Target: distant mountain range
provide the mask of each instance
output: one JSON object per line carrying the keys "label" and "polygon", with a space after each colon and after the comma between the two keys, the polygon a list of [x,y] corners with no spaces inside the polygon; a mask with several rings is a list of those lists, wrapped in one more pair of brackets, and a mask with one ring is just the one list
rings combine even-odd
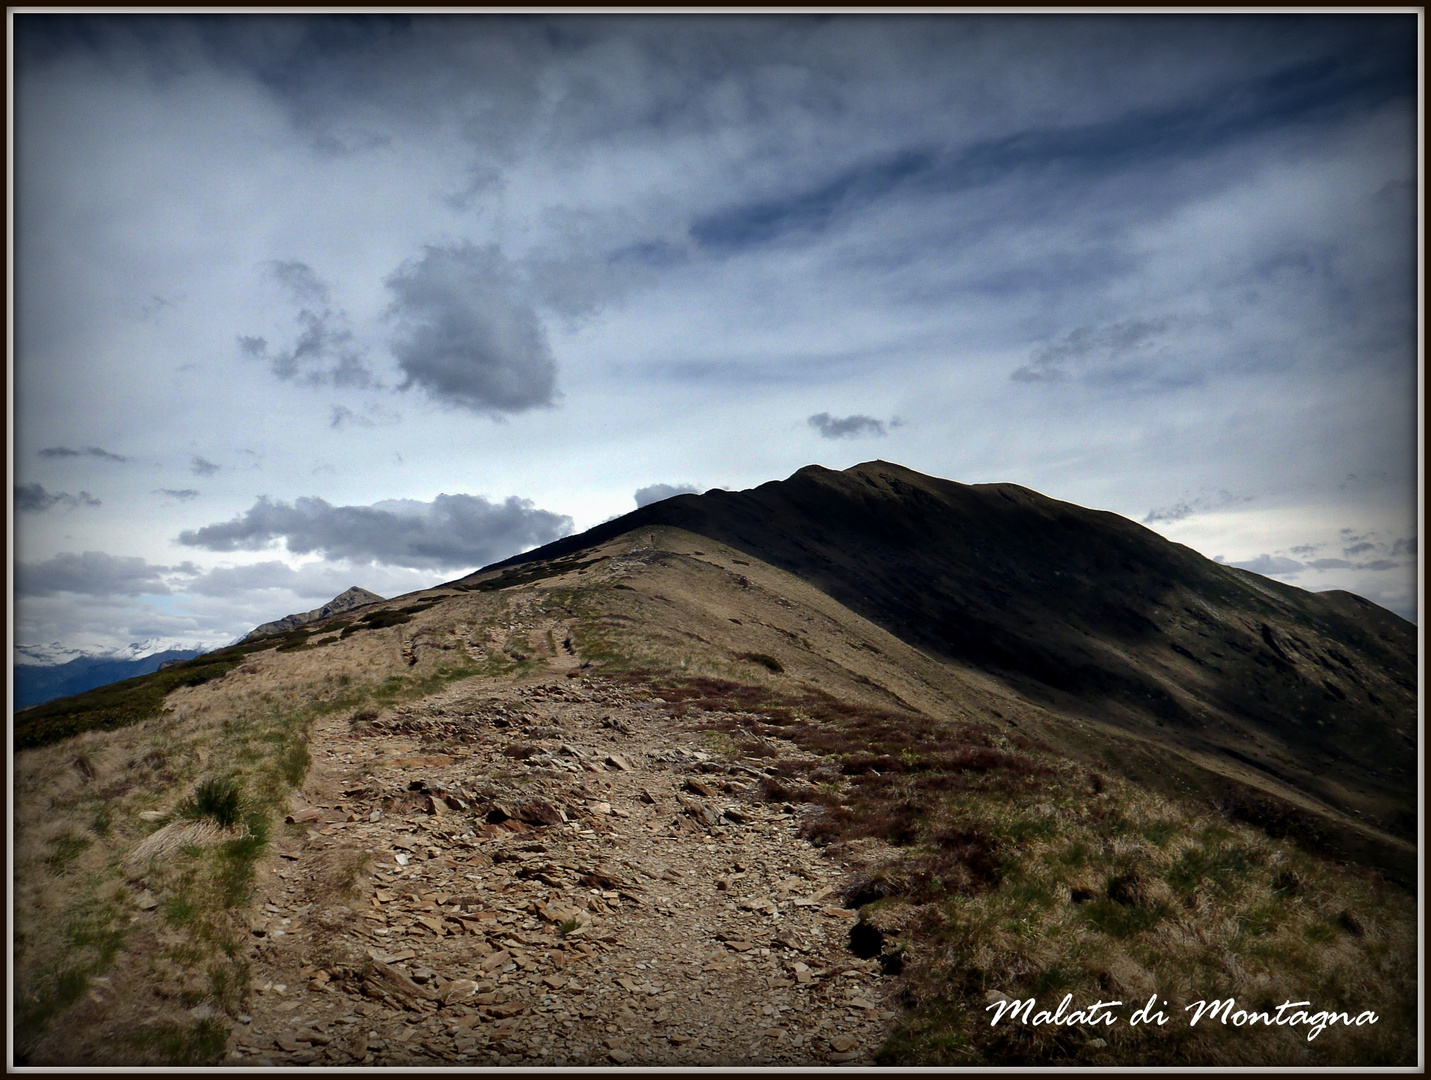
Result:
{"label": "distant mountain range", "polygon": [[[87,654],[56,644],[44,646],[17,646],[15,651],[20,660],[14,666],[14,708],[20,709],[76,694],[115,682],[155,672],[168,663],[190,659],[203,654],[212,647],[188,649],[166,648],[163,642],[154,639],[98,654]],[[239,640],[247,640],[291,629],[385,599],[379,595],[359,587],[352,587],[320,607],[304,613],[297,613],[261,625]]]}
{"label": "distant mountain range", "polygon": [[75,694],[114,682],[157,671],[165,662],[185,660],[201,655],[205,649],[166,649],[135,658],[127,658],[122,655],[79,656],[60,664],[15,664],[14,669],[14,708],[19,709]]}

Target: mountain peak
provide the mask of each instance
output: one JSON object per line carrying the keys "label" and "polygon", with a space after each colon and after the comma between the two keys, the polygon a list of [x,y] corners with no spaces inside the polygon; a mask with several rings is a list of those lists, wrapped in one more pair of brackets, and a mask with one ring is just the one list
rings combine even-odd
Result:
{"label": "mountain peak", "polygon": [[373,603],[381,602],[386,598],[354,585],[320,607],[304,613],[291,614],[281,619],[259,625],[241,640],[247,640],[287,630]]}

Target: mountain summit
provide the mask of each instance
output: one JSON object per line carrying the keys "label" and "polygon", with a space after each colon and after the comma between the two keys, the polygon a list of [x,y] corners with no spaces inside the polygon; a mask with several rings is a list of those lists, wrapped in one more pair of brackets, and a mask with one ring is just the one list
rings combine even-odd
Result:
{"label": "mountain summit", "polygon": [[248,641],[289,630],[370,604],[382,602],[384,598],[368,590],[355,586],[348,589],[320,607],[304,613],[291,614],[281,619],[272,621],[258,626],[241,640]]}

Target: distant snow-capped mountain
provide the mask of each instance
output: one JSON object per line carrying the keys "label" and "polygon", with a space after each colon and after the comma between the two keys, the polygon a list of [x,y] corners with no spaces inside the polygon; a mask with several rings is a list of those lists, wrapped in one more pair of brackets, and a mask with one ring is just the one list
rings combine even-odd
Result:
{"label": "distant snow-capped mountain", "polygon": [[24,708],[157,670],[165,661],[190,659],[217,646],[180,647],[158,639],[151,639],[103,651],[90,653],[56,643],[45,645],[16,645],[14,652],[14,708]]}
{"label": "distant snow-capped mountain", "polygon": [[14,648],[14,663],[18,665],[50,666],[63,664],[77,659],[110,660],[126,661],[142,659],[156,653],[175,650],[207,650],[218,646],[207,643],[177,642],[156,638],[105,649],[98,649],[70,646],[57,642],[45,644],[17,644]]}

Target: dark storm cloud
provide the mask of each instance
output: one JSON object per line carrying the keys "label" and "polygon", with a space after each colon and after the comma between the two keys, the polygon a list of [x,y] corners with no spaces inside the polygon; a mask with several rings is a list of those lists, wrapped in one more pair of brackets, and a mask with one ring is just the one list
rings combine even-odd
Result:
{"label": "dark storm cloud", "polygon": [[866,436],[883,436],[887,433],[885,423],[873,417],[857,414],[844,417],[834,417],[826,411],[809,417],[807,423],[818,431],[823,438],[831,439]]}
{"label": "dark storm cloud", "polygon": [[494,244],[480,248],[466,242],[449,246],[426,246],[422,256],[406,263],[384,282],[396,296],[388,311],[398,328],[391,347],[406,377],[401,389],[417,385],[440,401],[485,413],[519,412],[554,402],[556,368],[540,321],[523,293],[514,269]]}
{"label": "dark storm cloud", "polygon": [[197,498],[201,493],[195,489],[171,489],[163,488],[157,489],[152,493],[161,494],[182,501],[189,501]]}
{"label": "dark storm cloud", "polygon": [[209,461],[202,457],[197,456],[192,459],[190,471],[199,476],[209,476],[221,470],[221,466]]}
{"label": "dark storm cloud", "polygon": [[26,512],[41,512],[55,505],[65,505],[72,509],[79,506],[97,507],[103,504],[88,493],[82,490],[78,495],[49,492],[37,483],[23,485],[16,485],[14,489],[14,504],[17,511]]}
{"label": "dark storm cloud", "polygon": [[307,264],[297,261],[275,261],[270,264],[271,271],[276,280],[288,289],[296,302],[325,304],[329,303],[329,292],[327,288]]}
{"label": "dark storm cloud", "polygon": [[65,553],[37,563],[16,563],[17,593],[28,596],[52,596],[63,592],[96,597],[112,596],[167,595],[172,591],[164,579],[171,574],[194,574],[195,568],[189,562],[173,567],[152,564],[140,557],[122,557],[96,551],[87,551],[81,554]]}
{"label": "dark storm cloud", "polygon": [[[1300,58],[1291,50],[1275,63],[1193,97],[1158,107],[1131,108],[1111,118],[1060,127],[1040,126],[972,141],[961,147],[924,146],[902,149],[843,168],[816,185],[768,199],[728,207],[695,221],[691,235],[705,247],[738,247],[771,242],[788,233],[818,231],[856,215],[877,202],[899,195],[951,194],[1035,174],[1059,186],[1156,164],[1162,159],[1186,159],[1303,120],[1327,121],[1348,109],[1364,109],[1406,95],[1415,65],[1414,48],[1407,49],[1407,36],[1389,24],[1320,22],[1284,29],[1326,33],[1315,55]],[[1101,41],[1084,40],[1089,60],[1123,34],[1136,33],[1134,20],[1066,21],[1046,18],[1034,32],[1065,26],[1074,37],[1097,36]],[[1372,57],[1335,38],[1339,30],[1384,50]],[[1264,28],[1245,22],[1248,43],[1255,42]],[[1210,24],[1182,23],[1198,37]],[[966,27],[980,20],[957,20]],[[1248,57],[1260,50],[1251,44]]]}
{"label": "dark storm cloud", "polygon": [[572,531],[571,518],[535,508],[530,501],[512,497],[495,504],[480,496],[442,494],[429,503],[398,501],[365,506],[333,506],[317,496],[300,498],[291,504],[262,497],[246,513],[230,521],[180,533],[179,543],[214,551],[260,550],[281,539],[293,554],[319,553],[326,558],[422,569],[454,569],[483,565],[527,548],[549,542]]}
{"label": "dark storm cloud", "polygon": [[659,483],[637,489],[633,495],[638,508],[682,494],[697,493],[699,489],[690,485],[674,485]]}
{"label": "dark storm cloud", "polygon": [[307,264],[297,261],[276,261],[269,264],[270,273],[296,304],[302,305],[296,317],[301,332],[291,347],[270,352],[269,343],[265,337],[240,335],[237,339],[241,352],[250,358],[267,360],[271,371],[280,379],[297,381],[307,385],[328,385],[342,387],[366,387],[374,384],[373,374],[366,361],[365,350],[356,342],[346,311],[331,306],[329,289]]}
{"label": "dark storm cloud", "polygon": [[42,449],[38,455],[43,458],[64,458],[86,456],[117,462],[128,462],[130,458],[95,447],[88,447],[81,450],[77,450],[67,447],[62,446]]}

